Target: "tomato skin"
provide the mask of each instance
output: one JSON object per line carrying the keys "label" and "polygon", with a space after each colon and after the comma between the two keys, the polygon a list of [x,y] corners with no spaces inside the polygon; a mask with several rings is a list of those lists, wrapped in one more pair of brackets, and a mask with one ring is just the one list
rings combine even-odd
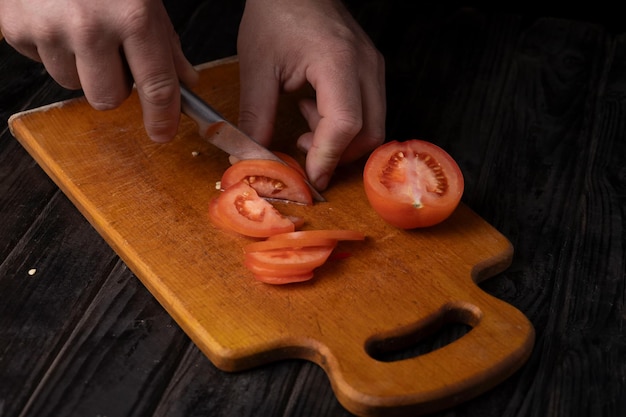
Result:
{"label": "tomato skin", "polygon": [[[244,253],[268,251],[272,250],[301,248],[308,247],[334,246],[338,243],[335,239],[323,238],[276,239],[271,239],[271,235],[267,240],[250,243],[244,246]],[[285,234],[280,234],[277,236],[282,236]]]}
{"label": "tomato skin", "polygon": [[297,202],[308,205],[312,205],[313,203],[311,192],[303,177],[299,171],[292,167],[276,161],[268,160],[242,160],[230,166],[223,174],[221,180],[221,185],[222,189],[226,189],[239,182],[243,181],[255,189],[260,196],[265,197]]}
{"label": "tomato skin", "polygon": [[313,278],[315,272],[311,271],[300,274],[293,274],[282,276],[277,276],[270,274],[253,274],[254,278],[259,281],[267,284],[278,285],[282,285],[301,282],[307,281]]}
{"label": "tomato skin", "polygon": [[443,221],[451,215],[460,202],[464,189],[464,180],[460,169],[451,156],[441,148],[429,142],[413,139],[404,142],[392,141],[382,145],[373,151],[366,163],[363,174],[365,192],[372,208],[388,223],[398,228],[409,229],[432,226]]}
{"label": "tomato skin", "polygon": [[209,215],[212,222],[218,227],[233,231],[245,236],[261,238],[280,233],[291,232],[295,230],[295,226],[293,222],[279,213],[271,204],[259,196],[253,188],[243,182],[239,182],[223,191],[220,196],[209,204]]}
{"label": "tomato skin", "polygon": [[299,272],[312,270],[324,264],[334,249],[334,245],[331,246],[307,247],[251,252],[245,254],[245,265],[250,269],[251,265],[270,270],[279,271]]}
{"label": "tomato skin", "polygon": [[307,239],[332,239],[337,241],[350,240],[365,240],[365,234],[359,231],[344,229],[322,229],[320,230],[302,230],[281,234],[274,235],[268,238],[268,240]]}
{"label": "tomato skin", "polygon": [[306,179],[308,180],[308,177],[305,171],[305,170],[295,158],[288,154],[278,151],[273,151],[273,153],[281,159],[291,167],[298,172]]}

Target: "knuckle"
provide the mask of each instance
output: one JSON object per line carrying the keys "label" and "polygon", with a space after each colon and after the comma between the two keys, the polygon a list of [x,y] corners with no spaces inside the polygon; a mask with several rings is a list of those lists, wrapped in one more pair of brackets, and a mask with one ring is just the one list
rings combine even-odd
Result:
{"label": "knuckle", "polygon": [[103,111],[115,109],[121,105],[125,98],[120,96],[114,95],[107,95],[103,96],[99,96],[88,99],[90,104],[94,109]]}
{"label": "knuckle", "polygon": [[363,126],[363,121],[362,117],[353,111],[349,110],[343,111],[338,111],[335,116],[333,124],[334,128],[343,136],[352,138],[356,136],[361,130]]}
{"label": "knuckle", "polygon": [[140,86],[139,86],[141,94],[147,104],[160,108],[164,108],[169,106],[173,103],[179,88],[176,80],[168,75],[162,74],[155,74],[153,75],[149,75],[143,79]]}
{"label": "knuckle", "polygon": [[135,4],[131,9],[127,11],[124,20],[124,25],[127,30],[132,33],[137,33],[142,31],[149,27],[151,23],[152,19],[149,7],[143,2]]}

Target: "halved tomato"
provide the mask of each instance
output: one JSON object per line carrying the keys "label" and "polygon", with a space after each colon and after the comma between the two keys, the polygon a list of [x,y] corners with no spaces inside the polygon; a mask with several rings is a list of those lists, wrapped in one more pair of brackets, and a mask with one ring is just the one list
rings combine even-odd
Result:
{"label": "halved tomato", "polygon": [[365,192],[372,207],[385,221],[394,226],[405,229],[432,226],[448,218],[458,205],[464,190],[464,180],[460,168],[451,156],[441,148],[429,142],[415,139],[402,142],[394,141],[382,145],[372,152],[365,166],[363,175]]}
{"label": "halved tomato", "polygon": [[226,189],[239,182],[244,182],[254,188],[260,196],[264,197],[297,202],[308,205],[313,203],[311,192],[300,172],[289,166],[276,161],[268,160],[242,160],[230,166],[223,174],[221,180],[221,185],[222,189]]}
{"label": "halved tomato", "polygon": [[218,198],[209,204],[209,214],[211,221],[219,227],[225,228],[246,236],[255,237],[267,237],[275,234],[295,231],[295,225],[291,220],[283,216],[268,202],[259,196],[255,190],[244,182],[239,182],[225,189]]}

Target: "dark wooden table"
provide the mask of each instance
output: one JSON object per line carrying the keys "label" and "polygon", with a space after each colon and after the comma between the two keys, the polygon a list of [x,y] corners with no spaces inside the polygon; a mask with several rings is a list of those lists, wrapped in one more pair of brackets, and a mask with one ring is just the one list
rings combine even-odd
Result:
{"label": "dark wooden table", "polygon": [[[568,10],[440,6],[436,2],[351,1],[352,10],[388,59],[388,139],[424,138],[442,145],[458,160],[466,179],[465,202],[510,239],[516,250],[512,267],[481,285],[485,290],[522,310],[537,328],[536,346],[528,363],[508,380],[479,397],[436,415],[446,416],[626,416],[626,26],[621,27],[615,11]],[[5,121],[13,113],[79,95],[59,88],[38,64],[25,59],[0,40],[0,362],[0,417],[87,416],[349,416],[335,398],[323,370],[310,363],[294,359],[235,374],[216,370],[12,136]],[[169,9],[191,62],[199,63],[234,54],[241,2],[180,0]]]}

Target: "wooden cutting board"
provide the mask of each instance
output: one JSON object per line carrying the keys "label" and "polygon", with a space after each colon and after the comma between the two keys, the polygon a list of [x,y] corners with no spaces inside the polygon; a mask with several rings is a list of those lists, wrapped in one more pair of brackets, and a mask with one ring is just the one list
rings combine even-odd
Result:
{"label": "wooden cutting board", "polygon": [[[337,250],[343,254],[317,270],[312,282],[276,287],[255,281],[243,265],[242,246],[250,240],[218,231],[208,222],[207,202],[218,193],[214,185],[228,165],[227,155],[199,138],[195,124],[183,116],[178,136],[168,144],[151,143],[144,132],[138,99],[135,93],[118,109],[105,112],[93,111],[83,99],[72,100],[14,115],[10,120],[11,131],[214,364],[225,371],[235,371],[286,358],[303,358],[317,363],[326,371],[340,403],[357,415],[416,415],[448,407],[484,392],[516,371],[530,355],[534,339],[534,329],[522,312],[480,290],[476,283],[509,267],[514,250],[506,238],[463,204],[446,222],[430,229],[405,231],[388,226],[369,207],[361,184],[362,162],[340,169],[325,196],[328,201],[309,207],[282,205],[280,211],[306,217],[305,229],[345,228],[365,231],[366,242],[341,242]],[[230,120],[237,121],[239,85],[237,59],[231,58],[202,65],[200,83],[194,90]],[[465,323],[473,329],[445,347],[404,360],[381,360],[381,353],[410,345],[447,322]],[[293,143],[306,124],[298,115],[293,97],[286,97],[280,107],[275,149],[293,153]]]}

